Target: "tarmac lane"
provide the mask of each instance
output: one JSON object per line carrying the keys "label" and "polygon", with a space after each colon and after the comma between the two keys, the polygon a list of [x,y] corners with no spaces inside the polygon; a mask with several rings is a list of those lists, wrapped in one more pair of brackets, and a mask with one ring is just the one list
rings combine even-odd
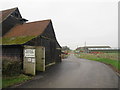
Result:
{"label": "tarmac lane", "polygon": [[45,71],[46,72],[39,73],[36,75],[34,79],[15,88],[118,88],[118,77],[116,73],[108,66],[102,63],[94,61],[83,59],[78,58],[71,54],[67,59],[63,59],[62,62],[52,66]]}

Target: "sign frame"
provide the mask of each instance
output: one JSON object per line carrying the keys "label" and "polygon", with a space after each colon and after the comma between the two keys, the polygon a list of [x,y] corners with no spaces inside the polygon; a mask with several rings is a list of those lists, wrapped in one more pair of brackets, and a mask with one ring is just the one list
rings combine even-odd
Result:
{"label": "sign frame", "polygon": [[25,49],[24,52],[24,57],[29,57],[27,58],[31,57],[35,57],[35,49]]}

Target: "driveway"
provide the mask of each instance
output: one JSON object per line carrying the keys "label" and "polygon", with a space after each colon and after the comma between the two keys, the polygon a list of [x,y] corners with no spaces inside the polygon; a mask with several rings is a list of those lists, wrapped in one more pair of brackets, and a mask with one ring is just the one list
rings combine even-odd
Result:
{"label": "driveway", "polygon": [[36,77],[31,81],[23,84],[23,85],[18,86],[17,88],[117,88],[118,86],[118,77],[114,71],[108,66],[102,63],[94,61],[84,59],[76,58],[72,53],[67,59],[63,59],[61,63],[54,65],[47,69],[46,72],[40,73],[38,73]]}

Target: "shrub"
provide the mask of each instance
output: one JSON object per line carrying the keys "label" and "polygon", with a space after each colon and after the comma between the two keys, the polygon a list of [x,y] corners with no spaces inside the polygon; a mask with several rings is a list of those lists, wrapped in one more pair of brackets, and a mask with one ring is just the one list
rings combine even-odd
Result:
{"label": "shrub", "polygon": [[10,57],[2,57],[2,75],[4,76],[8,76],[17,75],[21,73],[21,69],[22,63],[17,57],[12,58]]}

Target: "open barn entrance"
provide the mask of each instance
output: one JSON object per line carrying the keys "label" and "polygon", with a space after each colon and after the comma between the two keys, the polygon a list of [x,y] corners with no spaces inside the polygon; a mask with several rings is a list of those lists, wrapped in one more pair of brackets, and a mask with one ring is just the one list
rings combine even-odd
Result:
{"label": "open barn entrance", "polygon": [[25,73],[28,74],[32,75],[36,75],[36,71],[45,71],[45,48],[40,46],[35,46],[37,47],[33,46],[24,46],[24,55],[23,68]]}

